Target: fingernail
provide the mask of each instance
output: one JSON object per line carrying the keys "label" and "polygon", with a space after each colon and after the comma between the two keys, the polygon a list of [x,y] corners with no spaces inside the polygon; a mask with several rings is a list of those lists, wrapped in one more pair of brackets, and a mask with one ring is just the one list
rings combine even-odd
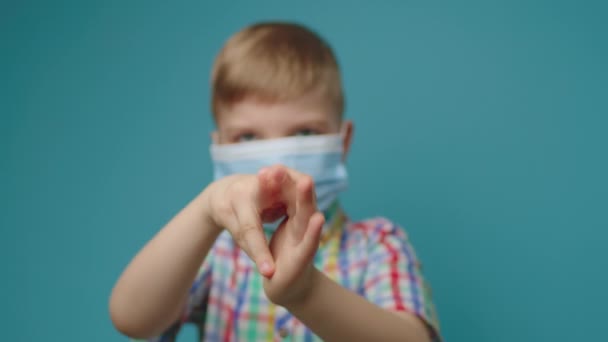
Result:
{"label": "fingernail", "polygon": [[271,271],[272,273],[272,268],[269,262],[268,261],[265,261],[261,264],[260,268],[260,272],[264,275],[270,275]]}

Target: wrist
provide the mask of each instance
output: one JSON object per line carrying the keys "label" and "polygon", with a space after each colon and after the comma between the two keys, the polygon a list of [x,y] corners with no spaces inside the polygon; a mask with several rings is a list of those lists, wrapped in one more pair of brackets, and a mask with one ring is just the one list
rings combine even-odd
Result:
{"label": "wrist", "polygon": [[212,214],[212,209],[210,195],[210,187],[208,186],[199,194],[198,199],[201,211],[202,219],[204,223],[204,227],[202,228],[209,230],[215,236],[219,236],[224,228],[217,224]]}
{"label": "wrist", "polygon": [[310,283],[305,291],[299,296],[290,302],[285,304],[284,306],[287,310],[296,315],[306,310],[314,300],[322,287],[325,279],[325,275],[315,267],[311,267]]}

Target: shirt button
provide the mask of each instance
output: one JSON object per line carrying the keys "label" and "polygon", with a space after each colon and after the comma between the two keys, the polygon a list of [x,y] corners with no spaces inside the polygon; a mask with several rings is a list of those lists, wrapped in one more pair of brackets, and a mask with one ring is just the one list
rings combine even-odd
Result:
{"label": "shirt button", "polygon": [[289,333],[288,329],[284,328],[281,328],[279,331],[279,336],[283,338],[287,337],[289,334]]}

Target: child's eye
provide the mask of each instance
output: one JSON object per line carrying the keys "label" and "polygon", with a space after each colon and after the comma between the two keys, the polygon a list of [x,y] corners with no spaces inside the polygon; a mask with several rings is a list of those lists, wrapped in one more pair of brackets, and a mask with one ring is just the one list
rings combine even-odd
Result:
{"label": "child's eye", "polygon": [[297,136],[306,136],[315,135],[319,133],[315,130],[311,129],[301,129],[294,134]]}
{"label": "child's eye", "polygon": [[245,142],[255,140],[256,138],[255,134],[251,133],[246,133],[238,136],[237,135],[236,141],[239,142]]}

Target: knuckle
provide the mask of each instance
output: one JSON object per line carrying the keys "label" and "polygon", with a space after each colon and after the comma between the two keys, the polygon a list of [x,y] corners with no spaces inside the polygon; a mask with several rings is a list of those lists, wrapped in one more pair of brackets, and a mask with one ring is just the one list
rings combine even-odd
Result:
{"label": "knuckle", "polygon": [[232,183],[227,187],[227,192],[230,198],[234,197],[236,195],[238,196],[243,190],[243,185],[241,181],[236,181]]}
{"label": "knuckle", "polygon": [[313,177],[309,175],[305,175],[303,178],[304,181],[307,186],[314,186],[314,181]]}
{"label": "knuckle", "polygon": [[311,190],[314,186],[314,180],[311,176],[307,175],[303,175],[299,181],[299,186],[302,191],[307,191]]}
{"label": "knuckle", "polygon": [[226,192],[227,196],[231,202],[238,201],[242,199],[247,197],[248,193],[252,192],[251,191],[250,188],[246,182],[242,181],[239,181],[232,184],[226,189],[227,193]]}
{"label": "knuckle", "polygon": [[245,224],[239,227],[239,229],[236,233],[235,239],[242,242],[247,241],[251,239],[250,236],[254,235],[256,233],[257,229],[256,225],[251,223],[247,224]]}
{"label": "knuckle", "polygon": [[221,217],[227,217],[227,216],[232,214],[232,206],[230,202],[228,201],[219,201],[216,205],[216,211],[219,215]]}

